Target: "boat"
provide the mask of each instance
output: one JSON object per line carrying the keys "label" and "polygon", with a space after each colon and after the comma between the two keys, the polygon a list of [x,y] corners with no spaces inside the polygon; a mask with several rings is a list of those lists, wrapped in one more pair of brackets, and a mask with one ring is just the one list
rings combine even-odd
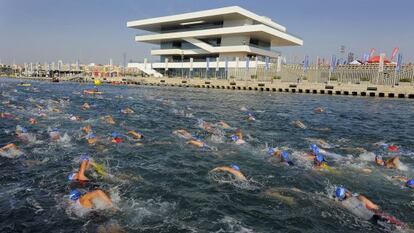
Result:
{"label": "boat", "polygon": [[29,83],[20,83],[16,85],[19,86],[28,87],[32,85]]}
{"label": "boat", "polygon": [[95,94],[102,94],[104,93],[96,89],[90,89],[88,90],[84,90],[83,93],[86,94],[92,95]]}

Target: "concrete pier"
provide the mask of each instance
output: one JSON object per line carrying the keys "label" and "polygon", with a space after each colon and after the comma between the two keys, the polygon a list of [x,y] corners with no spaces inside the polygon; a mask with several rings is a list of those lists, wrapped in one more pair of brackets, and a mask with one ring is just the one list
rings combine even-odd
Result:
{"label": "concrete pier", "polygon": [[[358,84],[332,82],[326,83],[312,83],[304,81],[298,83],[294,82],[282,82],[278,80],[274,80],[271,82],[249,81],[233,80],[209,79],[195,79],[173,78],[138,77],[113,77],[115,78],[99,79],[104,83],[113,83],[127,85],[167,86],[189,88],[204,88],[234,90],[256,91],[302,93],[307,94],[315,94],[338,95],[355,96],[399,98],[405,98],[414,99],[414,86],[409,84],[396,86],[384,85],[375,85],[367,82]],[[94,81],[90,76],[83,78],[68,78],[60,79],[60,81],[85,82],[88,83]],[[49,80],[51,79],[32,77],[19,77],[23,79],[44,80]]]}

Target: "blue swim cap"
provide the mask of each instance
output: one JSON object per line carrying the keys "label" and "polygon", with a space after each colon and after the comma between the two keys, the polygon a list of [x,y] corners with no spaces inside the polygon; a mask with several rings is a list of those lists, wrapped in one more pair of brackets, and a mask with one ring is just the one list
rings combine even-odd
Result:
{"label": "blue swim cap", "polygon": [[289,159],[289,153],[286,151],[282,151],[281,155],[284,161],[288,161]]}
{"label": "blue swim cap", "polygon": [[28,131],[26,128],[22,127],[20,127],[20,131],[23,133],[27,133]]}
{"label": "blue swim cap", "polygon": [[240,138],[238,136],[234,135],[231,136],[232,141],[236,141]]}
{"label": "blue swim cap", "polygon": [[311,144],[310,147],[311,150],[312,148],[312,151],[316,154],[320,153],[319,152],[319,147],[315,144]]}
{"label": "blue swim cap", "polygon": [[406,186],[410,187],[414,185],[414,179],[411,179],[406,182]]}
{"label": "blue swim cap", "polygon": [[86,139],[96,138],[96,134],[92,133],[88,133],[86,136]]}
{"label": "blue swim cap", "polygon": [[269,147],[267,151],[268,155],[271,156],[275,153],[276,149],[271,147]]}
{"label": "blue swim cap", "polygon": [[114,132],[110,135],[114,138],[116,138],[121,136],[122,135],[117,132]]}
{"label": "blue swim cap", "polygon": [[237,165],[232,164],[231,167],[236,170],[239,171],[240,171],[240,167]]}
{"label": "blue swim cap", "polygon": [[83,160],[88,160],[89,162],[89,157],[87,153],[82,153],[80,158],[83,162]]}
{"label": "blue swim cap", "polygon": [[78,200],[82,195],[83,194],[79,191],[75,189],[71,191],[69,195],[70,199],[74,201]]}
{"label": "blue swim cap", "polygon": [[324,159],[323,155],[319,154],[317,154],[315,158],[316,161],[320,162],[320,163],[324,161]]}
{"label": "blue swim cap", "polygon": [[345,188],[341,187],[337,187],[336,192],[335,190],[335,195],[338,199],[339,200],[341,201],[344,200],[346,192]]}
{"label": "blue swim cap", "polygon": [[389,145],[387,143],[383,143],[382,145],[381,143],[381,147],[385,148],[383,149],[388,148]]}
{"label": "blue swim cap", "polygon": [[70,173],[67,178],[68,178],[69,181],[73,181],[76,175],[76,173]]}

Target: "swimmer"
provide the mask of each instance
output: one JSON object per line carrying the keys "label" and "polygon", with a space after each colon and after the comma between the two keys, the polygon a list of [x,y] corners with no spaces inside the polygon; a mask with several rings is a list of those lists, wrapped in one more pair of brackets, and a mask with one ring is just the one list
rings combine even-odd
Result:
{"label": "swimmer", "polygon": [[230,125],[229,126],[226,122],[222,121],[220,121],[216,123],[216,125],[224,129],[230,129],[231,128]]}
{"label": "swimmer", "polygon": [[82,130],[83,132],[87,133],[91,133],[92,131],[91,126],[89,125],[87,125],[83,127]]}
{"label": "swimmer", "polygon": [[321,154],[317,154],[314,159],[314,168],[318,169],[322,169],[326,167],[327,163],[323,155]]}
{"label": "swimmer", "polygon": [[337,187],[334,196],[336,200],[340,202],[340,204],[352,213],[358,217],[362,219],[377,222],[377,221],[386,222],[399,226],[405,227],[406,225],[395,218],[381,211],[379,206],[374,203],[366,197],[360,194],[350,192],[350,191],[342,187]]}
{"label": "swimmer", "polygon": [[206,143],[204,143],[201,139],[197,138],[192,138],[194,139],[189,139],[191,140],[187,141],[187,144],[190,144],[197,147],[201,148],[208,147]]}
{"label": "swimmer", "polygon": [[321,113],[325,111],[325,109],[321,107],[316,107],[314,110],[315,113]]}
{"label": "swimmer", "polygon": [[0,148],[0,155],[4,157],[11,158],[16,158],[23,154],[14,143],[10,143]]}
{"label": "swimmer", "polygon": [[140,139],[144,138],[144,135],[142,133],[134,131],[135,130],[131,130],[127,132],[129,133],[128,134],[132,135],[134,139]]}
{"label": "swimmer", "polygon": [[107,124],[111,124],[111,125],[115,124],[115,122],[112,116],[110,115],[103,117],[103,119]]}
{"label": "swimmer", "polygon": [[248,117],[247,120],[250,121],[256,121],[256,119],[253,115],[252,113],[248,113]]}
{"label": "swimmer", "polygon": [[231,135],[231,137],[232,141],[239,145],[242,144],[246,143],[245,142],[243,139],[243,135],[241,129],[238,129],[236,130],[234,135]]}
{"label": "swimmer", "polygon": [[37,122],[35,118],[30,118],[29,121],[30,124],[33,125],[37,124]]}
{"label": "swimmer", "polygon": [[80,117],[78,116],[77,116],[70,114],[69,119],[72,121],[80,121]]}
{"label": "swimmer", "polygon": [[268,148],[268,150],[267,152],[269,156],[276,158],[280,158],[280,162],[284,163],[284,164],[289,166],[293,166],[295,164],[290,160],[289,155],[290,154],[286,151],[280,150],[277,148]]}
{"label": "swimmer", "polygon": [[86,138],[89,145],[93,145],[96,144],[97,140],[98,140],[95,134],[91,132],[89,133],[84,137]]}
{"label": "swimmer", "polygon": [[18,125],[16,126],[16,130],[15,132],[18,138],[25,141],[28,141],[29,137],[29,134],[27,129]]}
{"label": "swimmer", "polygon": [[82,106],[82,108],[81,106],[82,110],[85,110],[90,109],[90,105],[89,104],[85,102]]}
{"label": "swimmer", "polygon": [[388,150],[390,152],[399,152],[399,148],[395,145],[394,144],[380,143],[375,143],[374,145],[382,147],[384,149]]}
{"label": "swimmer", "polygon": [[293,124],[297,127],[303,129],[307,129],[306,125],[299,120],[295,120],[297,121],[293,121],[292,124]]}
{"label": "swimmer", "polygon": [[4,112],[6,113],[1,113],[0,116],[1,118],[6,119],[15,119],[16,117],[16,116],[10,113]]}
{"label": "swimmer", "polygon": [[247,179],[240,171],[240,167],[236,165],[233,165],[229,166],[224,166],[215,168],[209,172],[227,172],[233,175],[234,175],[235,178],[240,181],[247,181]]}
{"label": "swimmer", "polygon": [[188,140],[189,139],[193,138],[193,136],[187,131],[183,129],[181,129],[173,131],[173,134],[177,136]]}
{"label": "swimmer", "polygon": [[404,183],[406,187],[413,189],[414,189],[414,178],[410,179],[406,177],[402,176],[393,176],[392,179],[400,181]]}
{"label": "swimmer", "polygon": [[77,204],[84,208],[91,209],[97,209],[97,208],[101,209],[102,207],[106,208],[109,207],[113,207],[113,205],[112,201],[109,196],[105,194],[102,190],[97,190],[84,193],[81,193],[79,190],[75,189],[70,192],[69,197],[72,201],[76,201]]}
{"label": "swimmer", "polygon": [[68,179],[70,181],[72,181],[85,182],[90,180],[85,176],[85,172],[86,170],[89,166],[89,157],[86,155],[82,155],[81,160],[82,160],[79,171],[80,172],[74,173],[69,174]]}
{"label": "swimmer", "polygon": [[116,132],[113,132],[111,135],[112,139],[111,142],[116,143],[121,143],[122,141],[121,135],[122,137],[122,135]]}
{"label": "swimmer", "polygon": [[52,141],[56,141],[60,139],[60,133],[58,129],[57,128],[53,128],[49,133],[49,135]]}
{"label": "swimmer", "polygon": [[135,112],[130,108],[129,109],[128,107],[123,109],[122,108],[121,113],[126,114],[131,114]]}
{"label": "swimmer", "polygon": [[400,160],[399,156],[393,157],[389,159],[385,160],[380,155],[376,155],[375,158],[375,163],[380,166],[383,166],[390,169],[398,169],[400,164]]}

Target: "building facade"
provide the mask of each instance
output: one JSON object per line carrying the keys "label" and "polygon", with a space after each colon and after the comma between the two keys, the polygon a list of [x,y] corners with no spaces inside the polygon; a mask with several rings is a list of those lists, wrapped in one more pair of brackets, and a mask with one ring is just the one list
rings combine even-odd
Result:
{"label": "building facade", "polygon": [[158,62],[148,62],[146,58],[143,62],[131,62],[127,66],[137,68],[148,75],[158,76],[207,77],[224,78],[243,76],[252,76],[257,75],[257,68],[271,69],[272,64],[277,64],[280,53],[274,50],[275,47],[286,46],[303,46],[303,40],[286,32],[286,28],[266,17],[257,15],[238,6],[222,8],[195,12],[147,19],[132,21],[127,22],[127,27],[139,30],[144,33],[135,37],[135,41],[154,44],[157,48],[150,51],[152,56],[160,56]]}

